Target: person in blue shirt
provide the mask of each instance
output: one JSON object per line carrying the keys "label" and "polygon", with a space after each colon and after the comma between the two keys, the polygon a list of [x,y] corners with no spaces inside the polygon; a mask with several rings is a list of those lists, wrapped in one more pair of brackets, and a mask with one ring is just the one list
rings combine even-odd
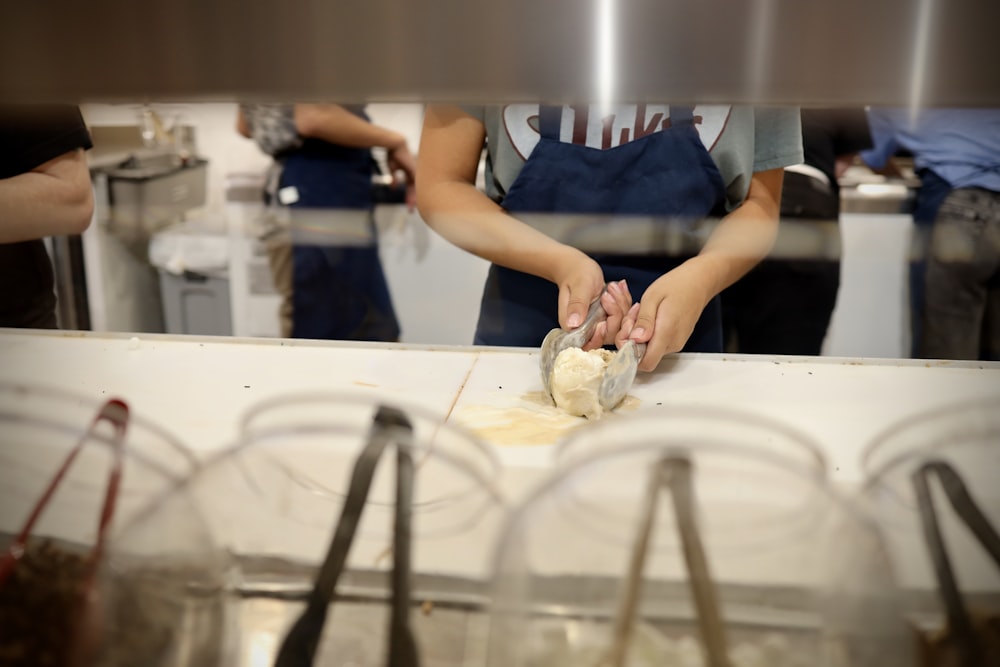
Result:
{"label": "person in blue shirt", "polygon": [[916,259],[911,264],[910,286],[913,356],[927,358],[972,359],[1000,359],[1000,109],[927,109],[914,114],[902,109],[870,109],[869,121],[874,147],[860,155],[871,168],[884,168],[894,154],[902,149],[912,153],[921,184],[913,214],[916,231]]}

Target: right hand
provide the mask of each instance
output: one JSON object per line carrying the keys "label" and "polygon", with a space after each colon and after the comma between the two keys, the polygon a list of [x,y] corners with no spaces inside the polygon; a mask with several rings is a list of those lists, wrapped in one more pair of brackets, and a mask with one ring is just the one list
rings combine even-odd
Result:
{"label": "right hand", "polygon": [[552,275],[548,278],[559,287],[558,313],[560,326],[568,331],[577,328],[584,322],[591,304],[599,298],[607,314],[606,320],[599,323],[591,340],[583,347],[587,350],[613,344],[624,317],[633,303],[625,281],[609,284],[607,292],[602,296],[605,286],[603,271],[598,263],[581,251],[569,247],[562,256],[554,261]]}

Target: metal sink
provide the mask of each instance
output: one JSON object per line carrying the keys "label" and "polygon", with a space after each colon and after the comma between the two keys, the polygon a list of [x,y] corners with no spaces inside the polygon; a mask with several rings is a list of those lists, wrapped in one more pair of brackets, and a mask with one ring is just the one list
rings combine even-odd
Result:
{"label": "metal sink", "polygon": [[183,160],[174,153],[159,153],[155,154],[134,155],[114,166],[102,169],[108,180],[109,211],[107,220],[116,227],[151,232],[183,217],[184,213],[205,204],[207,185],[207,160],[198,158]]}

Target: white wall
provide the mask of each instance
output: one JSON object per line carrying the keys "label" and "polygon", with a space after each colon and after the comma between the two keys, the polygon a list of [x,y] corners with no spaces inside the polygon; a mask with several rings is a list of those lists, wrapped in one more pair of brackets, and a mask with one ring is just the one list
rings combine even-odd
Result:
{"label": "white wall", "polygon": [[465,345],[472,344],[483,286],[489,266],[488,262],[455,247],[430,230],[415,213],[407,213],[403,207],[379,207],[376,214],[379,230],[379,249],[394,306],[401,325],[403,341],[407,343]]}

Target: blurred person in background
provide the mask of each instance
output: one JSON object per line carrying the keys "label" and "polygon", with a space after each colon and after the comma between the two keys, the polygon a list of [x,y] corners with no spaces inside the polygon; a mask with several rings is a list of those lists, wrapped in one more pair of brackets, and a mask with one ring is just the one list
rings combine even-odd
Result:
{"label": "blurred person in background", "polygon": [[860,155],[872,169],[891,167],[891,158],[899,149],[911,152],[921,183],[913,215],[915,226],[914,258],[910,265],[910,301],[913,356],[920,358],[1000,360],[1000,109],[925,109],[914,115],[903,109],[869,109],[869,117],[874,148]]}
{"label": "blurred person in background", "polygon": [[[608,114],[596,106],[554,107],[522,104],[465,108],[432,104],[425,114],[417,188],[418,206],[426,222],[452,243],[492,262],[484,290],[475,340],[477,344],[538,347],[551,328],[574,329],[582,323],[590,305],[599,298],[608,316],[587,347],[624,343],[626,339],[649,344],[639,369],[653,371],[664,354],[680,351],[722,352],[721,312],[717,295],[767,255],[776,232],[784,167],[802,162],[799,110],[719,106],[621,105]],[[646,246],[626,253],[590,255],[560,242],[517,218],[531,213],[640,216],[697,221],[714,215],[723,219],[695,257],[654,256]],[[488,150],[485,195],[473,185],[484,142]]]}
{"label": "blurred person in background", "polygon": [[[727,350],[742,353],[798,355],[820,355],[838,295],[840,276],[840,260],[803,257],[792,259],[766,259],[722,294],[724,332]],[[873,146],[864,109],[803,109],[801,115],[805,164],[786,168],[781,205],[781,218],[808,224],[837,223],[840,209],[840,192],[838,178],[855,154]],[[821,227],[815,230],[821,234],[828,233]]]}
{"label": "blurred person in background", "polygon": [[62,105],[0,105],[0,327],[57,328],[53,269],[42,239],[46,237],[81,234],[89,225],[93,211],[93,194],[85,150],[92,147],[91,138],[77,107]]}
{"label": "blurred person in background", "polygon": [[404,173],[408,186],[412,187],[415,161],[402,134],[372,124],[362,108],[328,104],[242,104],[236,128],[244,136],[254,139],[261,149],[276,160],[268,176],[264,200],[270,205],[291,208],[291,228],[272,233],[266,241],[275,284],[283,300],[281,308],[282,333],[285,337],[373,341],[398,341],[400,330],[379,256],[373,213],[375,202],[371,178],[379,170],[370,149],[384,147],[391,171]]}

